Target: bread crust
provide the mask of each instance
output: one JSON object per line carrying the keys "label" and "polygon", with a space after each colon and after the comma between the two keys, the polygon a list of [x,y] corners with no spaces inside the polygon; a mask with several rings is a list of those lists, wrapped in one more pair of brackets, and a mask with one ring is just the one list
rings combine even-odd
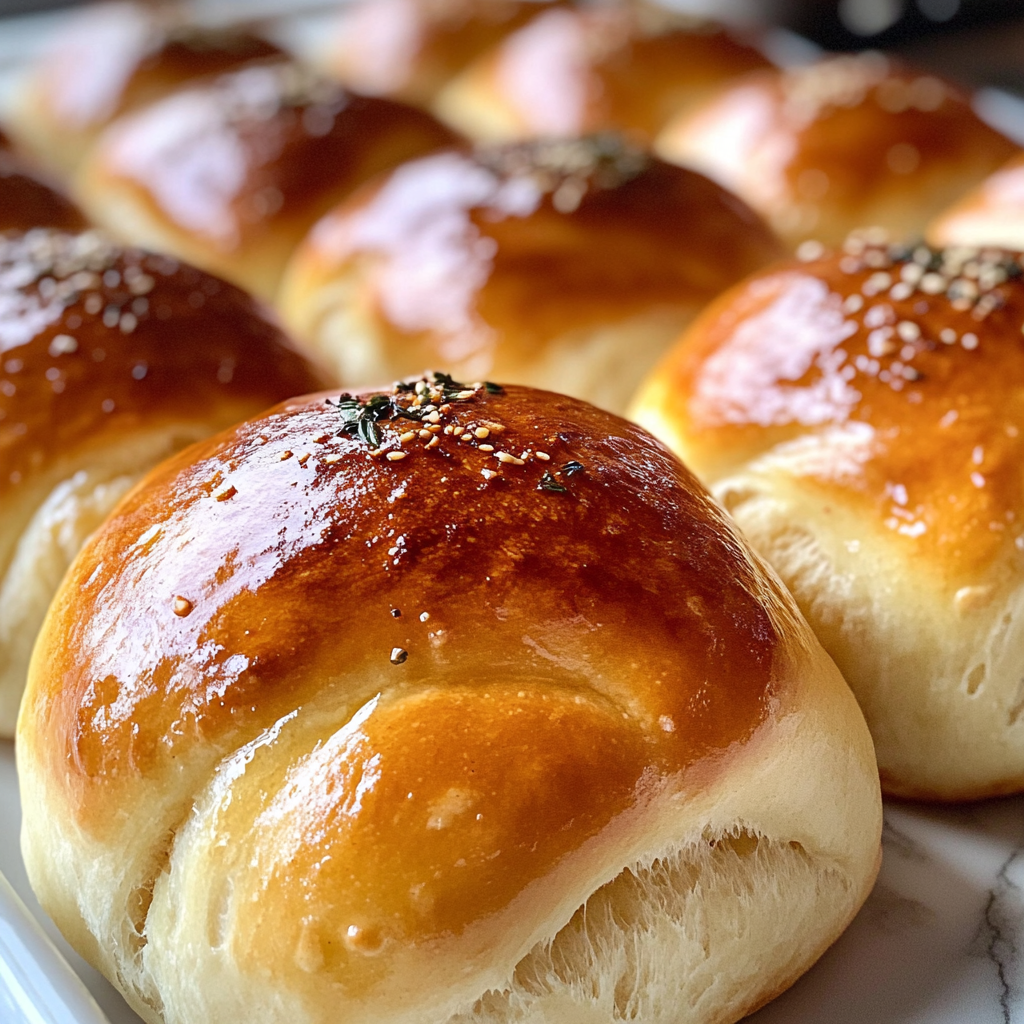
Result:
{"label": "bread crust", "polygon": [[811,238],[838,247],[850,231],[871,224],[887,229],[893,239],[912,241],[920,237],[931,218],[1018,152],[1017,146],[983,122],[972,109],[969,97],[947,81],[897,64],[877,54],[835,57],[801,69],[762,71],[725,88],[703,105],[666,126],[655,145],[662,157],[699,169],[743,197],[792,245]]}
{"label": "bread crust", "polygon": [[751,211],[707,178],[652,158],[614,134],[440,153],[404,165],[332,210],[310,233],[290,263],[278,303],[290,328],[333,365],[346,384],[364,385],[438,366],[472,380],[486,376],[560,390],[617,411],[623,409],[645,372],[688,321],[718,292],[783,254],[779,243]]}
{"label": "bread crust", "polygon": [[1024,353],[1019,342],[1024,313],[1024,287],[1018,255],[991,250],[903,248],[851,237],[844,251],[781,266],[739,286],[709,309],[638,394],[634,414],[692,464],[782,576],[861,701],[878,748],[883,784],[890,793],[936,799],[977,798],[1018,788],[1024,772],[1024,727],[1019,683],[1021,562],[1019,524],[1024,505],[1020,466],[1024,409],[1016,382],[1024,370]]}
{"label": "bread crust", "polygon": [[[36,891],[74,944],[120,986],[147,1020],[323,1021],[461,1021],[607,1019],[626,982],[614,957],[569,955],[545,982],[542,961],[586,940],[573,922],[611,901],[650,920],[653,932],[612,923],[607,938],[646,949],[662,925],[672,932],[632,1015],[641,1021],[678,1021],[682,984],[692,986],[695,1020],[732,1021],[814,961],[864,899],[877,867],[880,807],[870,742],[850,694],[782,590],[684,468],[639,428],[569,398],[525,389],[461,385],[442,375],[409,389],[339,399],[325,393],[281,406],[167,462],[125,500],[72,567],[38,644],[17,743],[27,808],[42,799],[46,814],[26,813],[23,846]],[[686,880],[694,872],[708,887],[723,886],[710,964],[686,973],[687,928],[663,915],[662,897],[702,914]],[[730,961],[737,912],[769,930],[771,951],[747,949],[742,968]],[[802,908],[799,925],[778,934],[769,865],[775,864]]]}
{"label": "bread crust", "polygon": [[433,107],[440,117],[474,140],[495,141],[552,136],[577,136],[597,131],[623,130],[648,145],[673,116],[692,107],[730,79],[770,65],[760,52],[711,22],[668,13],[651,5],[638,3],[546,11],[476,60],[440,92]]}
{"label": "bread crust", "polygon": [[461,140],[426,112],[385,99],[357,96],[289,61],[256,64],[177,93],[111,125],[91,153],[76,179],[76,196],[91,218],[128,242],[174,253],[267,299],[273,298],[282,269],[295,246],[318,217],[369,178],[403,161]]}

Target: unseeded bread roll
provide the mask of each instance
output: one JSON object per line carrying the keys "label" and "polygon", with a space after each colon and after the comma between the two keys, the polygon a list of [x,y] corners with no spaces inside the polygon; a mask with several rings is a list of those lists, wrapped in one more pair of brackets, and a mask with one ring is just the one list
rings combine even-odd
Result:
{"label": "unseeded bread roll", "polygon": [[244,1021],[248,1024],[348,1024],[609,1021],[727,1024],[787,987],[845,927],[869,891],[879,860],[880,802],[870,738],[851,694],[782,588],[685,469],[643,430],[573,399],[524,389],[462,384],[441,375],[379,394],[308,396],[241,425],[168,461],[127,497],[73,565],[37,645],[17,743],[24,815],[23,852],[35,892],[73,945],[112,980],[150,1024]]}
{"label": "unseeded bread roll", "polygon": [[288,61],[258,64],[179,92],[113,124],[99,140],[77,178],[76,197],[93,220],[127,242],[174,253],[267,299],[272,298],[287,258],[314,221],[366,180],[403,161],[460,140],[427,113],[388,100],[356,96]]}
{"label": "unseeded bread roll", "polygon": [[250,62],[283,55],[279,47],[242,30],[205,28],[189,24],[181,4],[112,2],[92,5],[68,18],[55,33],[50,45],[21,87],[11,114],[11,129],[21,145],[50,168],[66,177],[72,174],[103,128],[118,116],[156,100],[194,80],[238,68]]}
{"label": "unseeded bread roll", "polygon": [[0,130],[0,231],[23,231],[36,227],[49,227],[74,231],[82,230],[87,226],[85,218],[72,202],[34,172],[14,153],[4,133]]}
{"label": "unseeded bread roll", "polygon": [[282,285],[279,306],[292,331],[332,365],[346,384],[359,386],[416,373],[431,365],[471,379],[490,376],[562,391],[617,411],[624,409],[640,380],[699,310],[726,287],[783,255],[779,242],[747,207],[706,178],[653,159],[613,135],[577,140],[554,140],[433,155],[404,165],[337,207],[316,226],[296,253]]}
{"label": "unseeded bread roll", "polygon": [[745,199],[793,246],[809,238],[840,246],[849,232],[868,224],[885,228],[893,239],[912,241],[920,237],[930,219],[1020,150],[1016,145],[980,120],[966,95],[952,85],[926,73],[900,67],[877,53],[831,58],[800,69],[760,72],[724,89],[698,109],[674,119],[659,136],[655,148],[666,159],[701,170]]}
{"label": "unseeded bread roll", "polygon": [[427,107],[441,87],[475,58],[551,6],[564,6],[567,0],[361,0],[346,8],[322,45],[324,69],[348,87],[365,95],[380,95]]}
{"label": "unseeded bread roll", "polygon": [[297,353],[277,327],[249,297],[225,283],[168,258],[117,248],[94,233],[74,235],[42,230],[0,237],[0,662],[0,735],[12,736],[32,646],[50,600],[78,548],[121,497],[150,467],[179,449],[288,396],[322,385],[326,377]]}
{"label": "unseeded bread roll", "polygon": [[633,411],[637,419],[672,446],[713,490],[761,554],[774,565],[858,697],[875,740],[884,789],[895,795],[944,800],[979,798],[1024,790],[1024,474],[1024,345],[1024,282],[1018,255],[966,249],[899,248],[853,236],[842,251],[759,274],[725,295],[699,319],[643,387]]}
{"label": "unseeded bread roll", "polygon": [[543,13],[475,61],[439,93],[433,108],[438,116],[474,140],[501,141],[534,137],[560,137],[622,129],[648,145],[672,117],[693,107],[732,78],[770,65],[761,53],[713,23],[672,14],[655,5],[642,3],[596,4],[576,10],[559,8]]}

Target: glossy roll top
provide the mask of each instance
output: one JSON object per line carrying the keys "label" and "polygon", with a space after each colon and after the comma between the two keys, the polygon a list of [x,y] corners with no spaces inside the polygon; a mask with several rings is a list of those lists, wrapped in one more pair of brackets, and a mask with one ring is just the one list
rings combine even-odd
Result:
{"label": "glossy roll top", "polygon": [[416,372],[432,364],[473,378],[490,375],[570,393],[621,410],[643,375],[692,315],[722,289],[782,254],[777,240],[743,204],[704,177],[655,160],[613,135],[439,153],[405,165],[335,209],[311,232],[289,267],[279,303],[288,324],[333,364],[347,383],[363,384]]}
{"label": "glossy roll top", "polygon": [[1019,472],[1024,453],[1024,282],[1020,255],[996,250],[904,248],[854,236],[838,254],[817,254],[756,276],[724,296],[698,321],[642,389],[633,412],[687,461],[733,512],[753,543],[779,570],[862,703],[879,750],[884,782],[893,793],[956,800],[1015,790],[1024,786],[1024,741],[1019,666],[1024,649],[1020,603],[1024,587],[1024,476]]}
{"label": "glossy roll top", "polygon": [[1013,143],[978,119],[964,93],[934,76],[897,66],[877,53],[834,58],[795,70],[762,72],[723,90],[699,109],[673,120],[657,140],[656,148],[665,158],[702,170],[744,198],[793,244],[808,238],[839,246],[851,230],[868,225],[882,226],[893,238],[911,241],[920,236],[930,219],[1019,150]]}
{"label": "glossy roll top", "polygon": [[770,65],[760,53],[716,25],[669,13],[652,5],[639,3],[546,11],[471,65],[439,94],[435,107],[441,117],[469,136],[488,141],[540,136],[570,136],[612,129],[627,131],[645,144],[651,142],[672,116],[704,99],[708,93],[736,76]]}
{"label": "glossy roll top", "polygon": [[78,196],[92,218],[127,240],[178,254],[265,297],[273,296],[282,267],[297,242],[319,216],[365,180],[401,161],[459,140],[427,113],[384,99],[359,97],[288,62],[270,62],[250,67],[178,93],[110,127],[96,147],[78,179]]}
{"label": "glossy roll top", "polygon": [[[511,1020],[521,998],[546,1022],[561,1009],[593,1010],[591,985],[526,991],[513,978],[517,963],[628,863],[715,834],[731,849],[711,794],[772,777],[763,751],[789,730],[800,750],[830,727],[836,741],[818,781],[792,797],[772,821],[828,863],[822,884],[839,899],[811,929],[814,951],[847,920],[874,873],[879,813],[869,747],[851,699],[781,590],[682,466],[640,429],[569,398],[518,388],[462,384],[439,374],[380,393],[308,396],[239,426],[163,465],[130,495],[78,559],[54,605],[37,652],[18,742],[27,794],[44,800],[50,815],[27,820],[26,843],[35,885],[65,931],[152,1020],[257,1019],[262,1021]],[[731,1020],[789,979],[807,958],[807,936],[779,938],[783,968],[762,968],[718,1019]],[[835,783],[850,802],[838,818],[826,804],[817,836],[805,803]],[[679,1020],[667,1006],[636,1019]],[[653,975],[640,1000],[649,1002],[664,979]]]}
{"label": "glossy roll top", "polygon": [[223,424],[321,384],[325,378],[293,347],[266,313],[248,296],[228,284],[170,258],[116,246],[97,232],[74,234],[40,230],[0,239],[0,496],[110,435],[125,434],[159,421],[195,419]]}
{"label": "glossy roll top", "polygon": [[325,58],[326,69],[354,91],[369,95],[383,95],[424,106],[428,105],[440,88],[475,58],[551,6],[563,4],[563,0],[363,0],[341,14],[336,27],[337,38],[327,44]]}
{"label": "glossy roll top", "polygon": [[115,2],[95,5],[73,16],[56,32],[46,52],[32,70],[13,113],[12,128],[22,144],[53,169],[69,174],[75,169],[102,128],[119,115],[145,105],[200,77],[222,73],[254,61],[282,55],[278,47],[245,31],[197,27],[186,22],[181,6]]}

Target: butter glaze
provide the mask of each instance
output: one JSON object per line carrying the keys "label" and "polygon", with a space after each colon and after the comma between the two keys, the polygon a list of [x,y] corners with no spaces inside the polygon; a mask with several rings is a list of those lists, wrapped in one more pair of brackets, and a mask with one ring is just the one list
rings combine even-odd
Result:
{"label": "butter glaze", "polygon": [[248,296],[228,284],[170,258],[118,247],[95,231],[75,235],[45,229],[0,237],[0,498],[6,498],[61,461],[122,434],[166,422],[211,422],[210,431],[290,395],[323,385],[324,377],[300,355],[265,312]]}
{"label": "butter glaze", "polygon": [[700,109],[671,123],[657,141],[657,149],[667,158],[701,169],[743,197],[787,239],[815,238],[839,246],[850,229],[877,223],[902,240],[918,237],[932,216],[1018,151],[1018,147],[980,120],[971,108],[970,98],[945,80],[895,64],[879,54],[837,57],[794,70],[758,72],[723,90]]}
{"label": "butter glaze", "polygon": [[899,248],[852,236],[843,252],[821,255],[821,246],[804,246],[806,259],[761,275],[723,296],[694,327],[664,365],[663,414],[679,422],[680,436],[693,438],[689,461],[706,479],[719,480],[737,466],[803,437],[807,455],[790,471],[821,490],[824,500],[838,494],[914,551],[914,564],[932,566],[943,584],[955,590],[979,579],[1019,572],[1024,546],[1024,480],[1019,471],[1024,452],[1024,286],[1019,255],[998,250]]}
{"label": "butter glaze", "polygon": [[273,942],[256,915],[231,939],[273,972],[296,955],[355,993],[388,973],[392,946],[454,935],[497,911],[666,780],[748,738],[772,715],[786,601],[756,567],[721,513],[679,463],[639,428],[570,398],[518,388],[455,387],[427,380],[425,390],[390,393],[407,410],[423,395],[418,420],[385,416],[362,438],[370,395],[335,406],[335,392],[288,403],[167,461],[127,498],[77,560],[54,606],[63,639],[46,633],[48,670],[31,692],[33,735],[49,737],[42,755],[75,823],[97,837],[119,827],[106,813],[109,801],[168,777],[214,782],[217,834],[253,833],[256,853],[231,843],[214,846],[242,895],[259,892],[296,913],[274,915]]}
{"label": "butter glaze", "polygon": [[712,89],[738,75],[770,66],[760,53],[713,24],[638,4],[629,6],[597,5],[590,9],[556,9],[541,14],[485,56],[467,73],[475,79],[472,87],[486,94],[518,136],[569,136],[610,129],[625,130],[649,144],[672,116],[693,104]]}
{"label": "butter glaze", "polygon": [[[613,134],[574,140],[548,140],[433,155],[406,164],[342,204],[318,223],[296,256],[291,274],[297,295],[313,283],[372,267],[363,280],[360,304],[373,318],[385,362],[402,374],[430,364],[451,367],[471,363],[479,372],[521,378],[555,340],[571,332],[615,323],[656,310],[674,311],[681,321],[730,284],[782,254],[779,244],[750,210],[707,178],[652,158]],[[298,326],[306,315],[297,306],[291,318]],[[281,305],[292,306],[286,285]]]}

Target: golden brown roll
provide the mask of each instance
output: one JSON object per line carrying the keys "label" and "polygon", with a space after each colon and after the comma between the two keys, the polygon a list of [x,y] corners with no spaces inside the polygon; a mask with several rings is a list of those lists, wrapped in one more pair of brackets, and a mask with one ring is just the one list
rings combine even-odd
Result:
{"label": "golden brown roll", "polygon": [[567,0],[360,0],[341,15],[335,30],[337,35],[325,53],[326,70],[353,90],[368,95],[382,95],[423,106],[427,106],[441,87],[475,58],[550,6],[564,6]]}
{"label": "golden brown roll", "polygon": [[75,231],[82,230],[87,226],[85,218],[70,200],[44,180],[15,155],[6,136],[0,129],[0,232],[12,230],[23,231],[34,227],[43,226]]}
{"label": "golden brown roll", "polygon": [[942,212],[927,228],[926,234],[932,244],[943,246],[1001,246],[1024,251],[1024,154],[1019,154],[947,210]]}
{"label": "golden brown roll", "polygon": [[232,286],[168,258],[117,248],[94,232],[75,235],[41,230],[0,237],[0,616],[0,735],[11,735],[34,640],[50,600],[77,549],[130,486],[161,458],[285,397],[323,385],[324,375],[297,354],[280,330],[252,300]]}
{"label": "golden brown roll", "polygon": [[55,170],[70,175],[103,128],[118,115],[147,104],[200,77],[221,73],[254,61],[282,55],[279,47],[242,30],[203,28],[186,23],[183,9],[176,4],[116,2],[94,5],[68,19],[24,84],[12,114],[11,128],[19,143]]}
{"label": "golden brown roll", "polygon": [[578,140],[537,142],[463,152],[443,152],[402,166],[329,213],[310,234],[289,266],[278,303],[289,326],[336,369],[346,384],[372,384],[437,366],[472,379],[490,376],[570,393],[617,411],[623,409],[644,374],[700,308],[729,285],[781,255],[780,243],[747,207],[706,178],[651,158],[613,135]]}
{"label": "golden brown roll", "polygon": [[439,116],[470,137],[488,141],[540,136],[570,136],[611,129],[624,130],[649,144],[672,116],[691,107],[731,78],[770,64],[756,49],[737,40],[720,27],[640,3],[595,5],[590,9],[556,9],[543,13],[477,60],[440,92],[434,107]]}
{"label": "golden brown roll", "polygon": [[36,892],[74,946],[106,974],[150,1024],[259,1020],[262,1024],[633,1020],[645,1024],[728,1024],[790,984],[843,929],[869,890],[879,861],[880,799],[870,739],[854,699],[787,595],[682,465],[640,428],[563,395],[461,383],[437,374],[381,393],[309,395],[223,433],[164,464],[125,500],[80,555],[57,596],[38,645],[18,733],[25,858]]}
{"label": "golden brown roll", "polygon": [[954,800],[1009,793],[1024,788],[1024,532],[1024,345],[1024,287],[1020,256],[995,251],[904,249],[853,237],[844,251],[762,273],[724,295],[698,321],[640,391],[634,415],[675,449],[714,491],[753,543],[778,571],[858,697],[875,739],[884,788],[897,795]]}
{"label": "golden brown roll", "polygon": [[93,220],[127,241],[181,256],[264,297],[272,297],[290,253],[317,218],[370,177],[402,161],[459,141],[455,135],[425,112],[384,99],[360,97],[287,61],[252,66],[178,93],[112,125],[97,143],[77,179],[77,197]]}
{"label": "golden brown roll", "polygon": [[850,231],[865,225],[882,226],[896,239],[915,240],[936,214],[1019,151],[1018,147],[979,119],[965,94],[934,76],[893,65],[887,58],[875,53],[832,58],[804,68],[759,73],[725,89],[699,109],[676,118],[657,139],[656,150],[665,158],[703,171],[743,197],[792,245],[809,238],[839,246]]}

